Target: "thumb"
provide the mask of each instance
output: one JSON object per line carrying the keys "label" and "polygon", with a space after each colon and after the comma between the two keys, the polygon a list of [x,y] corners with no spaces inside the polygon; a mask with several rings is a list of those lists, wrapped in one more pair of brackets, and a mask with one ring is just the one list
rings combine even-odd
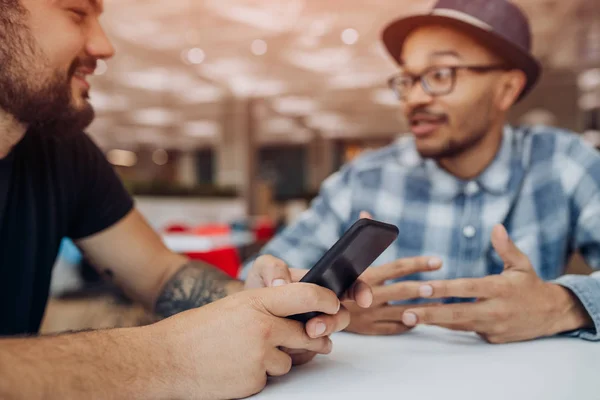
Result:
{"label": "thumb", "polygon": [[359,219],[373,219],[372,215],[369,212],[365,211],[361,211],[359,217]]}
{"label": "thumb", "polygon": [[496,225],[492,231],[491,239],[493,247],[504,262],[504,270],[515,270],[528,271],[532,269],[530,262],[526,255],[518,248],[510,238],[504,226],[502,225]]}

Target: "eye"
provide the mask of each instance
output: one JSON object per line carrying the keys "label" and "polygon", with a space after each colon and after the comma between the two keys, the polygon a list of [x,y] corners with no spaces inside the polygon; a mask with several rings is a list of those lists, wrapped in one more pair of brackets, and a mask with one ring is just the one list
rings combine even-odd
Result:
{"label": "eye", "polygon": [[88,16],[88,12],[86,10],[77,8],[72,8],[67,11],[71,14],[71,15],[74,21],[78,23],[82,23],[86,18]]}
{"label": "eye", "polygon": [[411,89],[411,88],[413,84],[413,79],[409,76],[398,76],[395,80],[395,85],[398,89],[403,91]]}
{"label": "eye", "polygon": [[432,82],[437,83],[444,83],[448,81],[452,78],[452,69],[450,68],[439,68],[432,71],[431,72],[428,77]]}

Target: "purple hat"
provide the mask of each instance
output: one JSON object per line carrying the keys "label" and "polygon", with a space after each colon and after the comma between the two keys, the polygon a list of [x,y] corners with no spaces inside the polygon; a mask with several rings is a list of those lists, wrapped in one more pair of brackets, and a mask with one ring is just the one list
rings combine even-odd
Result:
{"label": "purple hat", "polygon": [[438,24],[455,27],[476,38],[484,45],[507,62],[509,66],[523,71],[527,78],[527,83],[519,99],[523,98],[534,87],[538,80],[542,69],[540,64],[531,53],[531,33],[528,19],[516,5],[506,0],[439,0],[432,10],[425,14],[413,15],[393,21],[383,30],[383,41],[388,51],[395,61],[399,60],[404,42],[407,37],[414,29],[424,25]]}

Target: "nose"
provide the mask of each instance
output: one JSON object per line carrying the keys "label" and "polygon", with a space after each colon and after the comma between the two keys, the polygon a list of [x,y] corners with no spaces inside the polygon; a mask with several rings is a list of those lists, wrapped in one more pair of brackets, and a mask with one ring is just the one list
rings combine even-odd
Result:
{"label": "nose", "polygon": [[98,20],[94,20],[90,28],[86,49],[88,54],[96,59],[108,59],[113,57],[115,53],[115,50],[112,44]]}

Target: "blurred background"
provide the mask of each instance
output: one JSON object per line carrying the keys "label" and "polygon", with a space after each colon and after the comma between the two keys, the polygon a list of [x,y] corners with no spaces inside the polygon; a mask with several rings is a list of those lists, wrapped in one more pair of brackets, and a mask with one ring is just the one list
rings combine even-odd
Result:
{"label": "blurred background", "polygon": [[[172,249],[215,264],[233,276],[240,264],[309,205],[324,178],[363,151],[386,145],[408,131],[394,96],[385,81],[396,70],[379,40],[382,27],[396,17],[426,10],[434,3],[428,0],[130,0],[105,0],[105,14],[101,20],[118,53],[111,61],[100,63],[92,83],[91,99],[98,116],[88,132],[101,147],[135,198],[140,210]],[[600,148],[600,2],[596,0],[516,0],[532,21],[535,55],[544,63],[545,73],[536,90],[513,110],[511,122],[560,126],[580,133],[591,143]],[[51,302],[43,329],[47,331],[140,324],[153,319],[96,276],[72,243],[65,241],[55,271]]]}

